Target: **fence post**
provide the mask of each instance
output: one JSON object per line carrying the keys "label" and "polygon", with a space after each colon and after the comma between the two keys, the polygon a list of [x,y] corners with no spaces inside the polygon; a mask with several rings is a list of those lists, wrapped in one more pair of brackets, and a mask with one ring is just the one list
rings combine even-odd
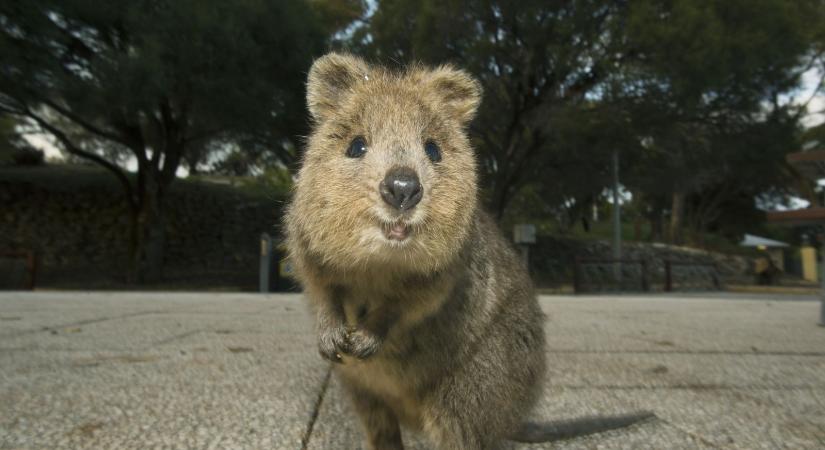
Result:
{"label": "fence post", "polygon": [[647,292],[651,289],[649,288],[648,271],[648,267],[647,260],[641,258],[640,262],[641,266],[641,287],[643,292]]}
{"label": "fence post", "polygon": [[30,290],[34,290],[35,286],[37,266],[37,260],[34,251],[28,251],[26,257],[26,266],[29,273],[26,287]]}
{"label": "fence post", "polygon": [[261,293],[265,293],[269,292],[270,284],[270,280],[269,280],[272,249],[272,238],[266,233],[261,233],[260,244],[261,248],[260,253],[259,290]]}
{"label": "fence post", "polygon": [[718,290],[722,291],[722,285],[720,273],[718,268],[718,264],[714,262],[712,266],[713,267],[713,271],[712,275],[714,284],[714,287]]}
{"label": "fence post", "polygon": [[672,266],[670,260],[664,260],[665,268],[665,292],[672,292]]}
{"label": "fence post", "polygon": [[574,260],[574,277],[573,281],[574,287],[574,293],[578,294],[581,290],[581,276],[580,269],[581,271],[580,264],[580,257],[575,255]]}

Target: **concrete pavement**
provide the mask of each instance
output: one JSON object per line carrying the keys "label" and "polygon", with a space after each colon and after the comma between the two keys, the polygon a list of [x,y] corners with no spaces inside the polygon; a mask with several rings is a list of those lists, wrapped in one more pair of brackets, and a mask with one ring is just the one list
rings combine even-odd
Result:
{"label": "concrete pavement", "polygon": [[[361,433],[334,377],[328,377],[328,366],[317,356],[312,324],[299,295],[38,292],[30,293],[0,293],[0,449],[361,449]],[[819,304],[806,297],[693,295],[681,296],[541,297],[542,306],[548,316],[550,371],[536,420],[644,409],[654,410],[658,419],[626,429],[551,444],[515,446],[520,450],[563,448],[825,448],[825,328],[817,326]],[[405,433],[408,449],[430,448],[420,437]]]}

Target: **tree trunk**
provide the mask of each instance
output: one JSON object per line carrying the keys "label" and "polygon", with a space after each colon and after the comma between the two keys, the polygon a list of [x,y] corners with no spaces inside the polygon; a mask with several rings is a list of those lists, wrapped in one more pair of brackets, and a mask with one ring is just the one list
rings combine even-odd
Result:
{"label": "tree trunk", "polygon": [[685,194],[681,192],[674,192],[672,198],[671,217],[669,235],[670,233],[671,243],[676,244],[682,244],[682,233],[684,218]]}
{"label": "tree trunk", "polygon": [[503,219],[505,211],[509,201],[508,188],[507,186],[503,186],[503,181],[501,184],[497,184],[493,194],[493,200],[492,211],[497,222],[499,222]]}
{"label": "tree trunk", "polygon": [[161,186],[151,176],[147,181],[144,192],[140,193],[141,197],[137,211],[133,211],[131,218],[131,235],[132,239],[131,252],[131,268],[128,281],[135,283],[151,283],[161,281],[163,276],[163,266],[165,242],[165,226],[163,212],[163,194]]}
{"label": "tree trunk", "polygon": [[650,216],[649,220],[650,226],[650,230],[649,241],[654,242],[660,242],[664,241],[663,236],[663,219],[661,211],[657,210],[654,215]]}

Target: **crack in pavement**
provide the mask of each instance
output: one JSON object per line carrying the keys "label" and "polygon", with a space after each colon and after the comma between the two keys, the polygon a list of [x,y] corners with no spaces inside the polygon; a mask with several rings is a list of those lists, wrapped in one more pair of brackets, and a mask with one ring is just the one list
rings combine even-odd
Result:
{"label": "crack in pavement", "polygon": [[307,450],[312,433],[320,411],[320,409],[328,389],[332,371],[331,364],[327,369],[326,374],[315,402],[313,406],[307,426],[301,440],[301,450]]}
{"label": "crack in pavement", "polygon": [[157,314],[164,314],[170,312],[166,310],[162,310],[160,311],[148,311],[125,314],[117,316],[105,317],[84,320],[62,324],[51,326],[43,326],[35,329],[31,329],[12,333],[0,334],[0,338],[13,338],[43,332],[57,331],[64,328],[74,327],[98,323],[108,321]]}
{"label": "crack in pavement", "polygon": [[191,336],[208,330],[204,329],[195,329],[159,340],[150,344],[146,349],[153,349],[156,347],[167,344],[171,342]]}
{"label": "crack in pavement", "polygon": [[815,357],[825,357],[825,352],[811,351],[738,351],[712,350],[612,350],[587,350],[565,349],[549,349],[546,353],[553,354],[655,354],[692,355],[730,355],[753,356],[792,356]]}

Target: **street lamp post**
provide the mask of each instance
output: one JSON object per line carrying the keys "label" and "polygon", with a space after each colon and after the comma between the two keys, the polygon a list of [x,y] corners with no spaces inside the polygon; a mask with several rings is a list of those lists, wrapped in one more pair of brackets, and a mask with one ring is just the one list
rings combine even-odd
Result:
{"label": "street lamp post", "polygon": [[820,293],[820,309],[819,326],[825,327],[825,242],[823,242],[820,253],[820,282],[821,286]]}

